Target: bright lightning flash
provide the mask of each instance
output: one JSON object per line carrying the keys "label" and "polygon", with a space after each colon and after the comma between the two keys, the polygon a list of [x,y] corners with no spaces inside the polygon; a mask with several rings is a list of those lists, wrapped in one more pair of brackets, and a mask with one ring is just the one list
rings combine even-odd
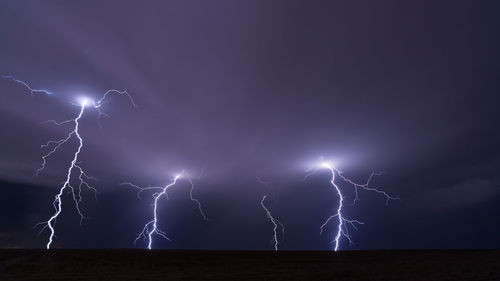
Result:
{"label": "bright lightning flash", "polygon": [[335,244],[334,251],[338,251],[340,240],[342,236],[348,240],[350,244],[353,244],[352,238],[349,232],[349,225],[356,231],[358,225],[364,224],[363,222],[356,220],[349,220],[343,216],[344,198],[340,187],[335,182],[336,175],[337,176],[354,187],[355,197],[352,204],[354,205],[359,199],[359,195],[358,190],[360,189],[377,193],[382,195],[386,198],[386,206],[390,200],[398,200],[399,198],[390,196],[388,193],[379,189],[369,187],[371,181],[374,176],[378,176],[382,174],[373,172],[364,184],[358,184],[347,178],[336,168],[327,162],[321,162],[318,168],[305,176],[304,181],[309,176],[315,174],[320,169],[326,169],[330,171],[331,175],[331,179],[330,184],[335,190],[339,198],[339,204],[337,208],[336,213],[327,218],[320,228],[320,234],[322,234],[325,226],[334,219],[337,219],[338,224],[335,236],[332,242]]}
{"label": "bright lightning flash", "polygon": [[184,177],[184,172],[180,172],[182,173],[176,175],[171,182],[163,187],[141,187],[131,183],[127,182],[120,185],[128,185],[137,189],[138,190],[137,195],[139,199],[141,199],[140,194],[145,191],[150,190],[156,190],[160,191],[153,194],[153,219],[147,222],[144,226],[142,230],[139,234],[134,241],[135,245],[139,239],[142,238],[146,241],[147,239],[147,249],[152,250],[153,235],[155,234],[169,241],[171,241],[166,234],[166,233],[158,228],[158,217],[157,212],[159,200],[164,195],[168,200],[168,195],[167,193],[168,189],[176,184],[180,178],[187,180],[191,184],[190,191],[190,200],[196,204],[199,211],[202,217],[205,221],[209,221],[202,208],[202,206],[199,200],[193,197],[194,184],[190,179]]}
{"label": "bright lightning flash", "polygon": [[[62,196],[66,188],[70,189],[78,213],[80,217],[80,225],[85,217],[80,210],[80,204],[82,200],[81,193],[81,187],[85,186],[90,189],[96,194],[97,190],[87,183],[88,179],[94,179],[96,178],[89,177],[77,163],[79,154],[83,146],[83,141],[79,133],[79,121],[84,113],[85,105],[82,104],[80,112],[74,120],[74,129],[69,133],[67,137],[58,141],[51,141],[45,145],[45,147],[55,143],[55,147],[47,154],[42,157],[43,161],[42,167],[37,170],[36,174],[43,170],[45,166],[48,157],[56,152],[58,148],[71,139],[72,135],[76,137],[79,144],[77,149],[75,152],[69,168],[68,169],[66,179],[55,198],[53,202],[55,212],[48,221],[39,224],[45,224],[41,231],[48,227],[50,230],[49,240],[46,246],[49,250],[55,236],[55,226],[56,220],[62,210]],[[79,182],[78,191],[77,193],[74,187],[70,183],[74,169],[77,170]]]}
{"label": "bright lightning flash", "polygon": [[[80,121],[86,108],[91,104],[98,112],[98,121],[100,127],[100,116],[110,117],[102,111],[101,106],[109,101],[109,95],[114,94],[119,94],[127,96],[130,100],[133,106],[137,107],[131,96],[125,91],[121,91],[112,89],[105,92],[101,99],[96,102],[87,98],[81,99],[78,105],[80,109],[76,118],[71,119],[60,122],[53,120],[46,121],[43,123],[51,123],[59,126],[72,123],[73,128],[66,137],[58,140],[52,140],[41,146],[43,148],[52,147],[50,151],[42,156],[42,163],[40,168],[36,170],[35,175],[36,176],[45,169],[48,159],[57,152],[60,147],[67,143],[72,139],[77,138],[78,146],[74,153],[69,167],[66,174],[66,178],[59,191],[54,198],[53,204],[55,212],[47,221],[39,223],[34,227],[43,225],[40,234],[47,228],[50,230],[50,236],[45,248],[50,249],[52,243],[55,237],[55,226],[58,216],[62,213],[63,200],[62,196],[67,188],[69,190],[76,207],[77,212],[80,217],[80,225],[85,217],[80,208],[80,204],[82,201],[82,188],[85,187],[90,190],[97,196],[97,191],[90,183],[90,181],[97,181],[97,179],[86,174],[81,166],[78,158],[84,143],[79,131]],[[46,90],[33,89],[25,82],[8,75],[3,75],[0,77],[9,79],[25,86],[31,93],[43,93],[51,96],[52,93]],[[78,185],[75,186],[71,184],[73,178],[76,178]]]}
{"label": "bright lightning flash", "polygon": [[89,99],[87,98],[82,98],[80,102],[80,104],[83,108],[84,107],[89,103]]}

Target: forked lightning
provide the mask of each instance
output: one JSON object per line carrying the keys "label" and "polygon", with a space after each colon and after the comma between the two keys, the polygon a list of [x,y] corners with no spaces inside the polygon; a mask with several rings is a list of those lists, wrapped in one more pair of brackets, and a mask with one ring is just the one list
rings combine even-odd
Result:
{"label": "forked lightning", "polygon": [[314,171],[306,175],[305,179],[311,175],[315,174],[320,169],[326,169],[330,171],[331,175],[331,179],[330,184],[335,190],[339,199],[339,203],[335,213],[327,218],[320,228],[320,234],[322,234],[326,225],[336,219],[337,225],[334,238],[332,242],[335,244],[334,251],[338,251],[340,242],[342,236],[348,240],[350,244],[353,244],[352,238],[349,232],[349,226],[356,230],[358,225],[364,224],[363,222],[356,220],[352,220],[345,218],[342,212],[345,203],[341,188],[335,183],[336,175],[345,182],[353,186],[354,188],[355,197],[353,201],[353,206],[359,199],[359,195],[358,190],[360,189],[377,193],[385,197],[387,205],[390,200],[396,200],[400,198],[390,196],[390,195],[386,192],[376,188],[369,187],[372,179],[375,176],[381,175],[381,173],[372,173],[364,184],[358,184],[347,178],[336,168],[327,162],[322,162]]}
{"label": "forked lightning", "polygon": [[[59,122],[54,120],[50,120],[43,122],[61,126],[67,124],[73,124],[73,128],[66,137],[58,140],[52,140],[41,146],[43,148],[51,148],[47,153],[42,156],[42,162],[40,167],[34,172],[36,177],[45,169],[48,159],[52,156],[64,145],[73,139],[77,140],[78,146],[74,152],[73,157],[67,170],[65,180],[55,197],[53,203],[55,213],[46,221],[39,223],[35,226],[42,226],[41,233],[48,228],[50,231],[49,240],[45,247],[49,250],[56,236],[55,226],[57,219],[62,212],[63,202],[63,197],[65,190],[69,189],[71,195],[75,205],[77,212],[80,217],[80,225],[85,217],[80,208],[80,204],[82,201],[82,188],[85,187],[92,191],[96,197],[97,191],[90,183],[90,181],[96,181],[95,177],[88,176],[80,165],[79,159],[79,155],[84,146],[83,139],[79,131],[80,121],[86,109],[91,106],[98,111],[98,122],[100,127],[100,118],[103,116],[110,117],[102,111],[102,106],[110,100],[110,95],[115,94],[119,94],[128,97],[133,106],[137,106],[128,92],[113,89],[105,92],[101,98],[96,101],[86,98],[82,98],[79,102],[79,112],[76,118],[66,120]],[[29,90],[31,94],[38,93],[49,95],[54,95],[50,91],[42,89],[34,89],[26,82],[18,79],[10,75],[1,75],[0,77],[11,80],[23,86]],[[72,184],[72,180],[77,182],[77,187]]]}
{"label": "forked lightning", "polygon": [[167,193],[168,189],[175,185],[180,178],[187,180],[190,184],[190,200],[194,202],[196,205],[200,214],[205,221],[209,221],[202,208],[202,206],[199,200],[193,197],[194,185],[192,181],[188,178],[184,177],[184,172],[180,172],[182,173],[177,174],[170,183],[162,187],[141,187],[132,183],[126,182],[120,185],[127,185],[137,189],[138,190],[137,195],[140,200],[141,193],[148,190],[155,190],[159,191],[153,194],[153,218],[145,224],[142,230],[139,234],[134,241],[135,245],[139,239],[142,238],[146,241],[146,248],[150,250],[152,249],[153,237],[155,234],[169,241],[171,241],[165,232],[159,229],[158,224],[158,210],[159,200],[163,197],[169,198]]}

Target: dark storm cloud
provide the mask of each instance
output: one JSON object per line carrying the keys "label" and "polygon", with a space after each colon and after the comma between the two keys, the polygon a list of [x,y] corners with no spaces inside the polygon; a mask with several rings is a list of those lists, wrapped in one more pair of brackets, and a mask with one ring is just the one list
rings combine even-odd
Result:
{"label": "dark storm cloud", "polygon": [[[63,152],[50,163],[45,174],[35,181],[31,176],[39,163],[39,145],[64,135],[68,129],[39,124],[48,119],[63,120],[74,117],[79,108],[69,104],[80,96],[98,97],[109,88],[128,89],[139,107],[134,109],[125,98],[116,97],[105,108],[112,118],[103,120],[103,131],[97,127],[95,111],[87,111],[82,123],[85,146],[81,157],[89,173],[100,179],[99,189],[111,195],[101,195],[116,203],[107,209],[106,202],[96,206],[110,219],[125,205],[132,206],[127,214],[135,219],[133,225],[119,224],[133,235],[149,210],[123,194],[117,183],[128,181],[146,185],[164,185],[173,173],[185,169],[195,177],[205,168],[204,176],[196,182],[210,213],[221,218],[206,229],[206,247],[237,247],[236,236],[245,248],[266,247],[248,240],[250,229],[226,229],[244,217],[257,220],[255,226],[267,240],[268,226],[258,204],[260,196],[268,191],[254,180],[257,175],[275,182],[288,200],[282,208],[293,212],[307,186],[299,183],[306,169],[321,156],[336,160],[340,168],[356,179],[363,180],[372,169],[387,170],[379,185],[404,199],[382,211],[389,221],[411,220],[427,213],[426,205],[441,206],[434,210],[457,210],[498,201],[499,166],[498,67],[500,61],[496,2],[471,3],[454,1],[407,3],[353,3],[310,1],[151,1],[144,2],[33,1],[29,2],[2,2],[0,13],[0,74],[10,74],[30,82],[31,86],[51,90],[54,96],[29,95],[20,85],[1,79],[0,127],[4,133],[0,141],[0,175],[5,181],[39,183],[49,187],[46,201],[36,203],[43,219],[68,158]],[[383,199],[364,193],[364,198],[375,203],[360,207],[356,215],[383,207]],[[369,244],[369,237],[361,236],[367,242],[359,247],[419,246],[386,240]],[[317,228],[309,217],[300,217],[296,229]],[[297,247],[308,248],[302,237],[294,237]],[[304,209],[314,217],[313,202],[306,202]],[[383,219],[366,217],[365,221],[378,225]],[[334,198],[327,188],[318,195]],[[229,237],[210,239],[232,231],[236,232]],[[472,216],[490,212],[478,208]],[[15,192],[5,184],[6,196]],[[227,215],[227,208],[242,209]],[[384,225],[388,231],[398,227]],[[93,245],[106,246],[104,240]],[[287,218],[293,230],[293,218]],[[310,248],[328,247],[312,244]]]}
{"label": "dark storm cloud", "polygon": [[477,204],[490,199],[498,194],[500,191],[499,185],[486,180],[477,179],[473,180],[471,179],[444,189],[440,189],[430,194],[428,200],[434,200],[439,202],[439,204],[445,204],[445,208],[471,204]]}

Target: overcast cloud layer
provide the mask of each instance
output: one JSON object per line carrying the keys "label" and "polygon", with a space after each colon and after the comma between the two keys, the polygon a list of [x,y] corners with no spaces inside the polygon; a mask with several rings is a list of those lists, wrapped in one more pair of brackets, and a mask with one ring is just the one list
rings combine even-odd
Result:
{"label": "overcast cloud layer", "polygon": [[78,114],[79,107],[70,104],[85,96],[97,99],[108,89],[127,89],[139,107],[134,108],[126,98],[117,96],[103,108],[112,118],[102,120],[102,131],[96,121],[97,113],[89,108],[81,122],[85,145],[81,159],[88,172],[99,179],[100,201],[84,205],[91,219],[80,228],[69,206],[59,221],[58,247],[128,247],[150,214],[149,201],[136,199],[134,191],[118,186],[123,180],[146,185],[164,185],[174,173],[185,169],[194,179],[199,197],[213,221],[204,224],[186,199],[186,186],[180,185],[162,213],[174,242],[158,242],[161,247],[192,248],[268,249],[271,229],[259,204],[262,195],[271,192],[255,180],[258,176],[274,183],[277,201],[272,207],[288,228],[284,249],[329,249],[329,236],[318,237],[318,227],[336,206],[336,197],[328,186],[328,175],[319,174],[309,183],[300,180],[319,157],[334,161],[347,175],[362,182],[373,169],[388,172],[374,183],[402,199],[385,206],[383,197],[363,192],[360,205],[347,211],[368,223],[354,235],[355,248],[443,248],[498,247],[500,193],[499,104],[500,26],[497,2],[428,1],[413,4],[394,2],[345,3],[326,1],[9,1],[0,1],[0,74],[8,74],[29,82],[32,87],[50,90],[54,95],[30,94],[24,87],[7,79],[0,79],[0,181],[0,247],[43,247],[45,236],[37,237],[31,226],[50,217],[52,199],[66,170],[73,143],[54,158],[39,179],[31,178],[41,161],[40,145],[51,139],[59,139],[72,128],[41,123],[47,119],[66,120]]}

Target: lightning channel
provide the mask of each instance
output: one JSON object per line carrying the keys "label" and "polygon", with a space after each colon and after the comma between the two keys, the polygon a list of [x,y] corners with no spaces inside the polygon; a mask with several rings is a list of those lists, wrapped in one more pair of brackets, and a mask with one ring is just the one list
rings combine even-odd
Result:
{"label": "lightning channel", "polygon": [[386,206],[390,200],[399,200],[399,198],[390,195],[381,189],[370,187],[370,183],[374,177],[382,175],[383,173],[372,172],[365,183],[359,184],[344,176],[342,172],[327,162],[322,162],[319,167],[305,176],[304,181],[310,176],[316,173],[321,169],[327,169],[331,175],[330,185],[335,191],[338,197],[338,206],[335,213],[328,217],[320,227],[320,235],[324,232],[324,228],[333,221],[337,220],[337,226],[332,244],[334,244],[334,251],[338,251],[339,249],[341,238],[343,237],[347,239],[352,246],[353,243],[352,236],[349,229],[351,228],[357,230],[359,225],[363,225],[365,223],[358,220],[345,218],[343,214],[343,210],[345,203],[341,188],[335,183],[336,175],[345,182],[353,186],[355,195],[352,205],[355,205],[358,200],[359,202],[359,190],[374,192],[383,196],[386,201]]}
{"label": "lightning channel", "polygon": [[264,195],[260,203],[262,207],[265,211],[268,219],[270,220],[273,225],[273,236],[271,240],[272,245],[273,244],[275,252],[276,251],[278,251],[278,246],[280,242],[278,238],[278,227],[280,227],[282,234],[283,237],[284,233],[284,227],[282,223],[278,220],[274,218],[270,210],[266,207],[265,202],[268,197],[267,196],[269,195]]}
{"label": "lightning channel", "polygon": [[[273,246],[275,251],[278,251],[278,247],[284,238],[285,228],[283,224],[277,219],[273,216],[270,210],[266,205],[266,200],[269,201],[268,198],[269,198],[267,194],[262,197],[262,198],[260,202],[261,206],[264,210],[266,212],[266,216],[269,221],[273,224],[273,235],[270,241],[270,242]],[[274,191],[270,182],[267,182],[262,180],[258,177],[257,176],[257,181],[271,190]],[[281,237],[281,241],[278,237],[278,228],[280,229]]]}
{"label": "lightning channel", "polygon": [[22,80],[18,79],[11,75],[0,75],[0,77],[4,79],[8,79],[17,83],[23,86],[29,90],[31,94],[32,95],[36,93],[39,93],[47,95],[52,95],[52,92],[49,91],[44,89],[37,89],[33,88],[26,82]]}
{"label": "lightning channel", "polygon": [[[68,188],[80,219],[80,226],[83,222],[83,220],[88,218],[82,212],[80,205],[83,201],[82,196],[82,189],[86,188],[91,191],[96,199],[98,191],[92,184],[98,180],[87,174],[82,167],[79,160],[79,156],[84,146],[83,138],[79,131],[81,119],[87,108],[91,106],[98,111],[98,123],[101,128],[100,119],[103,116],[110,117],[100,108],[109,101],[112,94],[119,94],[127,96],[130,100],[133,106],[137,107],[131,96],[126,90],[122,91],[113,89],[108,91],[96,102],[85,98],[78,104],[79,108],[79,112],[75,118],[62,121],[49,120],[42,123],[47,124],[51,124],[61,126],[68,124],[73,124],[71,131],[63,138],[56,140],[51,140],[40,146],[43,150],[49,148],[48,152],[42,155],[42,161],[40,166],[35,172],[34,176],[37,177],[44,170],[49,159],[64,145],[76,138],[78,145],[76,149],[73,153],[73,157],[67,170],[65,180],[62,184],[52,203],[54,208],[54,214],[46,221],[35,224],[35,228],[41,226],[40,234],[49,229],[50,233],[46,248],[49,250],[56,237],[56,231],[55,226],[58,218],[62,211],[63,203],[63,196]],[[1,75],[0,77],[11,80],[23,85],[29,90],[31,94],[40,93],[52,95],[50,91],[31,88],[28,83],[8,75]],[[77,185],[73,185],[76,181]]]}
{"label": "lightning channel", "polygon": [[120,183],[122,185],[126,185],[137,189],[137,197],[141,200],[141,194],[146,191],[151,190],[156,190],[157,192],[153,193],[153,218],[145,224],[141,231],[133,242],[136,244],[138,240],[142,238],[146,243],[146,247],[148,250],[152,250],[153,235],[159,236],[169,241],[172,241],[163,230],[159,229],[158,224],[158,215],[157,211],[159,203],[159,201],[162,197],[166,197],[168,200],[168,189],[175,185],[178,181],[178,180],[182,178],[186,180],[190,183],[190,200],[195,203],[200,214],[205,221],[210,221],[203,210],[202,205],[198,199],[194,198],[193,193],[194,189],[194,185],[191,179],[184,177],[184,171],[175,176],[171,182],[166,185],[162,187],[156,187],[152,186],[146,187],[142,187],[129,182]]}
{"label": "lightning channel", "polygon": [[62,210],[62,206],[63,202],[62,197],[65,189],[70,188],[73,199],[78,213],[80,217],[80,225],[85,217],[80,210],[81,195],[81,191],[75,193],[75,188],[70,183],[73,170],[77,169],[79,173],[78,177],[80,181],[79,188],[81,190],[82,185],[89,186],[93,191],[97,191],[92,187],[83,179],[90,179],[91,177],[87,176],[82,169],[77,163],[79,155],[83,146],[83,140],[78,130],[79,128],[79,121],[84,113],[85,105],[82,105],[79,114],[74,120],[75,125],[74,130],[70,132],[66,138],[55,142],[57,144],[54,149],[47,154],[43,156],[43,163],[41,168],[37,170],[37,175],[45,166],[46,158],[55,153],[60,146],[65,143],[74,135],[78,141],[78,147],[74,154],[73,158],[68,169],[66,179],[55,198],[53,204],[55,212],[48,221],[42,223],[46,225],[42,228],[41,233],[47,226],[50,230],[49,240],[46,246],[48,250],[53,242],[55,235],[55,223]]}

